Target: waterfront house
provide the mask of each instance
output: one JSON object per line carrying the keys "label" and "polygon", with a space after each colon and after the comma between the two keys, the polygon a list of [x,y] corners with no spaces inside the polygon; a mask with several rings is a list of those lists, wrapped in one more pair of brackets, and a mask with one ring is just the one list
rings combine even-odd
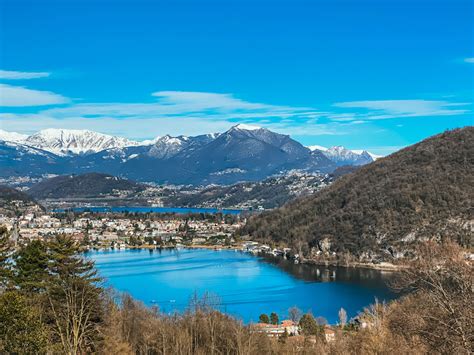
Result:
{"label": "waterfront house", "polygon": [[335,333],[334,329],[333,329],[329,326],[325,326],[324,329],[324,335],[326,342],[330,342],[335,341],[336,337],[336,333]]}
{"label": "waterfront house", "polygon": [[281,335],[285,332],[284,328],[278,325],[263,323],[258,323],[254,325],[254,327],[255,331],[259,333],[265,333],[267,336],[272,337],[277,337]]}
{"label": "waterfront house", "polygon": [[289,335],[298,335],[299,333],[299,325],[291,320],[283,320],[281,323],[281,327],[282,327],[286,330]]}
{"label": "waterfront house", "polygon": [[260,333],[264,333],[271,337],[278,337],[282,335],[286,332],[289,335],[299,335],[299,325],[294,322],[290,320],[284,320],[278,325],[263,323],[256,323],[254,326],[255,331]]}

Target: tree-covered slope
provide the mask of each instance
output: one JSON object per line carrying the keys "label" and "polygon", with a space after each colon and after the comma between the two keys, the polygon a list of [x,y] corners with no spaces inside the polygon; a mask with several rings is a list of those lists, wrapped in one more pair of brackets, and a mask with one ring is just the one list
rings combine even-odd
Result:
{"label": "tree-covered slope", "polygon": [[28,190],[28,194],[38,199],[54,198],[52,199],[61,198],[96,197],[112,195],[128,194],[143,191],[146,186],[128,180],[105,174],[93,173],[79,175],[69,175],[59,176],[45,180],[34,185]]}
{"label": "tree-covered slope", "polygon": [[7,202],[16,201],[22,201],[22,202],[34,204],[35,202],[32,198],[25,193],[14,188],[4,185],[0,185],[0,200],[3,201]]}
{"label": "tree-covered slope", "polygon": [[0,214],[10,215],[14,215],[23,213],[28,210],[33,209],[42,209],[43,207],[37,203],[34,199],[25,193],[14,188],[9,186],[4,185],[0,185]]}
{"label": "tree-covered slope", "polygon": [[331,250],[337,252],[348,251],[355,255],[368,255],[372,258],[391,256],[408,251],[408,245],[417,240],[428,238],[453,238],[462,244],[473,246],[474,213],[473,209],[474,193],[474,127],[467,127],[437,135],[363,167],[339,179],[329,187],[309,197],[292,202],[277,210],[251,218],[241,232],[257,239],[282,243],[297,246],[309,256],[312,247],[321,249],[321,240],[329,241]]}
{"label": "tree-covered slope", "polygon": [[296,197],[310,194],[329,184],[332,180],[331,176],[320,174],[293,173],[291,174],[271,177],[262,181],[238,183],[230,186],[211,186],[193,193],[186,192],[181,192],[172,195],[164,199],[166,204],[172,206],[203,207],[232,208],[241,208],[245,209],[262,207],[266,209],[276,208]]}

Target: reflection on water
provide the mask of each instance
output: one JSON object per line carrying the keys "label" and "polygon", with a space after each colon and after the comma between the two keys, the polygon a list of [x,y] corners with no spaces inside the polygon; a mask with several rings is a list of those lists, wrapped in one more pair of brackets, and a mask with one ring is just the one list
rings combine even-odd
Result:
{"label": "reflection on water", "polygon": [[316,265],[304,264],[296,264],[280,257],[268,256],[264,256],[263,260],[278,267],[288,273],[301,280],[316,282],[340,282],[351,283],[368,287],[378,287],[381,285],[388,285],[394,276],[394,272],[365,268],[343,267]]}
{"label": "reflection on water", "polygon": [[[226,214],[232,214],[237,215],[246,212],[245,210],[231,209],[203,208],[172,207],[162,207],[140,206],[96,206],[92,207],[75,207],[70,210],[77,212],[113,213],[155,213],[192,214],[198,213],[211,214],[219,213]],[[64,212],[68,209],[55,209],[54,212]]]}
{"label": "reflection on water", "polygon": [[136,250],[92,251],[86,254],[95,261],[97,268],[108,284],[120,291],[127,292],[146,304],[159,307],[161,311],[168,313],[186,309],[193,294],[208,292],[220,296],[219,309],[247,322],[257,321],[260,314],[275,312],[282,318],[286,317],[289,307],[296,306],[305,312],[311,311],[316,315],[325,317],[331,323],[337,322],[337,313],[342,306],[351,318],[377,298],[381,300],[390,300],[396,296],[386,287],[385,281],[391,274],[369,269],[322,267],[306,265],[297,265],[282,259],[265,259],[248,254],[229,250],[218,251],[189,249],[177,250]]}

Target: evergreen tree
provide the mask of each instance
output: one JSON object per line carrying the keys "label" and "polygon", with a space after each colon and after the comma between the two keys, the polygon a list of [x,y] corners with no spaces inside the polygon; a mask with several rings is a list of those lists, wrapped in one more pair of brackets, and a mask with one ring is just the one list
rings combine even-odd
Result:
{"label": "evergreen tree", "polygon": [[0,226],[0,289],[5,288],[11,276],[11,271],[8,264],[8,259],[11,251],[10,246],[9,234],[7,228],[3,226]]}
{"label": "evergreen tree", "polygon": [[273,312],[272,312],[270,316],[270,320],[271,324],[278,325],[279,321],[279,318],[277,314]]}
{"label": "evergreen tree", "polygon": [[46,330],[40,319],[41,319],[39,310],[28,304],[26,296],[14,291],[8,291],[0,295],[0,353],[17,354],[45,354],[47,350],[47,341]]}
{"label": "evergreen tree", "polygon": [[318,324],[312,314],[308,313],[307,313],[302,316],[300,320],[299,325],[303,334],[306,335],[316,335],[320,334],[321,330],[321,326],[319,325]]}
{"label": "evergreen tree", "polygon": [[72,239],[63,235],[59,235],[49,245],[49,253],[50,257],[49,268],[51,280],[48,290],[48,299],[50,307],[50,313],[53,320],[53,331],[57,341],[61,344],[61,352],[72,354],[94,352],[94,346],[98,343],[99,335],[99,326],[102,321],[101,297],[102,290],[97,284],[100,280],[97,275],[93,262],[85,259],[79,255],[79,247]]}
{"label": "evergreen tree", "polygon": [[15,265],[15,281],[21,290],[29,294],[34,293],[38,293],[44,291],[47,284],[49,275],[48,271],[49,263],[49,258],[46,245],[43,241],[35,240],[22,248],[14,255]]}
{"label": "evergreen tree", "polygon": [[262,323],[269,324],[270,322],[270,320],[267,314],[261,314],[259,317],[259,322]]}

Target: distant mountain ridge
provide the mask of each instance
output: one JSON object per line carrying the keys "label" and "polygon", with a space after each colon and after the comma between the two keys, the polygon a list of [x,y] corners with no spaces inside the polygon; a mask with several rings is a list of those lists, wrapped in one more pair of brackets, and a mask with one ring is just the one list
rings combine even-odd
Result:
{"label": "distant mountain ridge", "polygon": [[421,240],[432,239],[437,240],[452,239],[467,247],[473,247],[474,223],[472,204],[474,200],[474,127],[466,127],[435,136],[358,169],[354,172],[340,178],[330,186],[312,196],[291,202],[281,208],[250,219],[240,234],[250,234],[252,238],[269,242],[289,244],[299,249],[309,258],[317,251],[333,251],[341,255],[348,252],[364,261],[384,260],[410,255],[410,245]]}
{"label": "distant mountain ridge", "polygon": [[0,176],[40,176],[46,174],[80,174],[92,172],[106,173],[139,181],[151,181],[160,183],[201,185],[216,184],[230,184],[246,181],[258,181],[273,175],[292,170],[327,173],[342,165],[361,165],[373,161],[367,154],[352,153],[351,159],[342,160],[319,150],[312,151],[287,135],[279,134],[264,128],[246,125],[236,125],[224,133],[203,135],[192,137],[181,136],[173,137],[166,135],[144,144],[122,138],[84,130],[44,130],[27,137],[4,131],[0,132],[0,162],[4,168],[0,172]]}
{"label": "distant mountain ridge", "polygon": [[338,166],[351,165],[359,166],[367,164],[373,162],[381,156],[378,156],[365,150],[349,150],[342,146],[335,146],[328,148],[323,147],[315,145],[316,146],[309,146],[308,148],[313,151],[319,151]]}
{"label": "distant mountain ridge", "polygon": [[25,138],[23,141],[16,141],[35,148],[45,150],[58,155],[85,154],[96,152],[111,148],[120,148],[130,146],[136,146],[140,144],[122,137],[112,136],[87,130],[45,129]]}
{"label": "distant mountain ridge", "polygon": [[328,185],[333,180],[332,176],[319,174],[290,173],[286,175],[271,177],[261,181],[240,183],[228,186],[218,186],[214,185],[198,191],[179,191],[164,198],[164,204],[171,206],[198,207],[226,208],[249,209],[269,209],[278,207],[296,197],[310,194]]}
{"label": "distant mountain ridge", "polygon": [[23,213],[31,207],[42,210],[44,207],[37,203],[32,197],[25,193],[9,186],[4,185],[0,185],[0,214],[4,214],[9,216],[13,216],[19,213]]}
{"label": "distant mountain ridge", "polygon": [[91,173],[82,175],[66,175],[54,177],[35,184],[28,190],[27,194],[37,199],[42,199],[79,198],[109,196],[125,194],[126,195],[136,193],[145,190],[145,186],[129,180],[123,179],[106,174]]}

